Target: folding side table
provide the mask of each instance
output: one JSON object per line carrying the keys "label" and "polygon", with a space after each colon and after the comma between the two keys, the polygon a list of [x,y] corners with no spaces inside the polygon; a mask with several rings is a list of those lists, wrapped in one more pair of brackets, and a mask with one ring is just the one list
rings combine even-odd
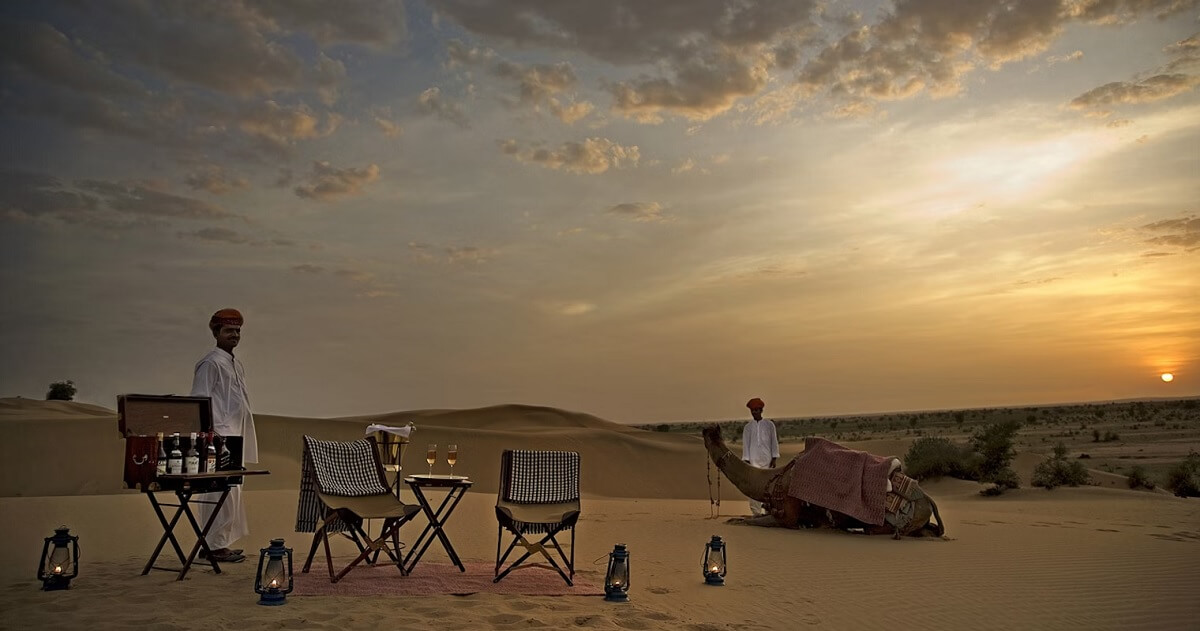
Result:
{"label": "folding side table", "polygon": [[[435,538],[439,539],[450,559],[463,573],[465,568],[444,530],[444,526],[468,489],[472,486],[473,482],[464,476],[432,475],[419,474],[407,477],[404,480],[412,490],[418,502],[429,521],[404,558],[405,571],[410,574]],[[427,488],[447,489],[448,493],[435,511],[423,490]]]}
{"label": "folding side table", "polygon": [[[159,489],[144,489],[144,493],[148,498],[164,531],[141,575],[146,575],[153,569],[178,572],[177,580],[183,580],[201,549],[205,550],[207,558],[215,573],[222,573],[218,563],[214,558],[205,539],[233,486],[241,483],[242,476],[270,474],[265,470],[227,470],[208,473],[184,474],[170,474],[157,476]],[[184,515],[198,539],[189,554],[185,556],[174,531]],[[179,568],[155,566],[156,561],[168,540],[183,567]],[[206,523],[201,527],[190,505],[201,503],[213,505],[213,511]],[[159,502],[157,492],[174,492],[178,503]],[[207,493],[212,492],[221,493],[217,501],[193,498],[196,493]],[[169,521],[162,506],[177,508]]]}

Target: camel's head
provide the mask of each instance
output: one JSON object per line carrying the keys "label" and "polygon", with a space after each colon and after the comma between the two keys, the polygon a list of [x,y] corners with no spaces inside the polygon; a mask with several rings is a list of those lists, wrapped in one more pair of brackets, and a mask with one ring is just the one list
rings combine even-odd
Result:
{"label": "camel's head", "polygon": [[706,443],[710,442],[719,445],[723,444],[723,440],[720,426],[714,423],[703,427],[702,434]]}

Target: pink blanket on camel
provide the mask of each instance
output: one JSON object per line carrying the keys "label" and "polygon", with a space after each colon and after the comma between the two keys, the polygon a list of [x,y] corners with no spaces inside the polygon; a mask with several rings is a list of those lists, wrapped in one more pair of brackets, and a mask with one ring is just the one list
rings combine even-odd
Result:
{"label": "pink blanket on camel", "polygon": [[864,452],[847,448],[820,437],[807,437],[805,444],[805,450],[796,456],[789,495],[812,504],[848,515],[867,524],[880,525],[884,523],[885,504],[887,485],[893,458],[877,456]]}

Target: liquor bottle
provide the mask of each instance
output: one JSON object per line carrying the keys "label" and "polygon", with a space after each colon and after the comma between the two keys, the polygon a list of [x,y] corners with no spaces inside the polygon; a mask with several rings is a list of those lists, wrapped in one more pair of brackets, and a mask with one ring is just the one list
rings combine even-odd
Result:
{"label": "liquor bottle", "polygon": [[194,474],[199,473],[199,453],[197,449],[197,432],[191,432],[190,437],[189,449],[186,454],[185,465],[185,473],[190,474]]}
{"label": "liquor bottle", "polygon": [[215,445],[215,433],[210,432],[207,434],[206,447],[206,463],[205,470],[208,472],[214,472],[218,470],[217,461],[217,453]]}
{"label": "liquor bottle", "polygon": [[173,447],[169,455],[167,473],[170,474],[179,474],[183,472],[183,455],[180,449],[180,434],[177,432],[173,434]]}
{"label": "liquor bottle", "polygon": [[156,475],[160,476],[167,473],[167,454],[165,449],[164,436],[163,432],[157,432],[158,453],[156,467]]}
{"label": "liquor bottle", "polygon": [[228,448],[228,439],[222,435],[221,440],[221,446],[219,450],[218,460],[219,464],[219,469],[223,470],[232,469],[232,454]]}

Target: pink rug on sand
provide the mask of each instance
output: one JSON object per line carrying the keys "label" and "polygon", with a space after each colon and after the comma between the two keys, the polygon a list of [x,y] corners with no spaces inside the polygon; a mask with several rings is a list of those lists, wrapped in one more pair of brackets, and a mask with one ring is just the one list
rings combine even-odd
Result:
{"label": "pink rug on sand", "polygon": [[[490,593],[512,595],[560,595],[603,596],[603,589],[594,582],[577,573],[573,579],[574,586],[569,586],[553,569],[529,568],[515,570],[498,583],[493,583],[495,564],[484,562],[464,562],[465,572],[448,563],[419,563],[410,576],[402,576],[394,565],[360,566],[352,570],[336,584],[330,582],[327,567],[314,560],[313,567],[307,574],[296,571],[292,596],[369,596],[386,595],[409,596],[438,595],[465,595],[479,593]],[[335,568],[341,569],[335,557]]]}

